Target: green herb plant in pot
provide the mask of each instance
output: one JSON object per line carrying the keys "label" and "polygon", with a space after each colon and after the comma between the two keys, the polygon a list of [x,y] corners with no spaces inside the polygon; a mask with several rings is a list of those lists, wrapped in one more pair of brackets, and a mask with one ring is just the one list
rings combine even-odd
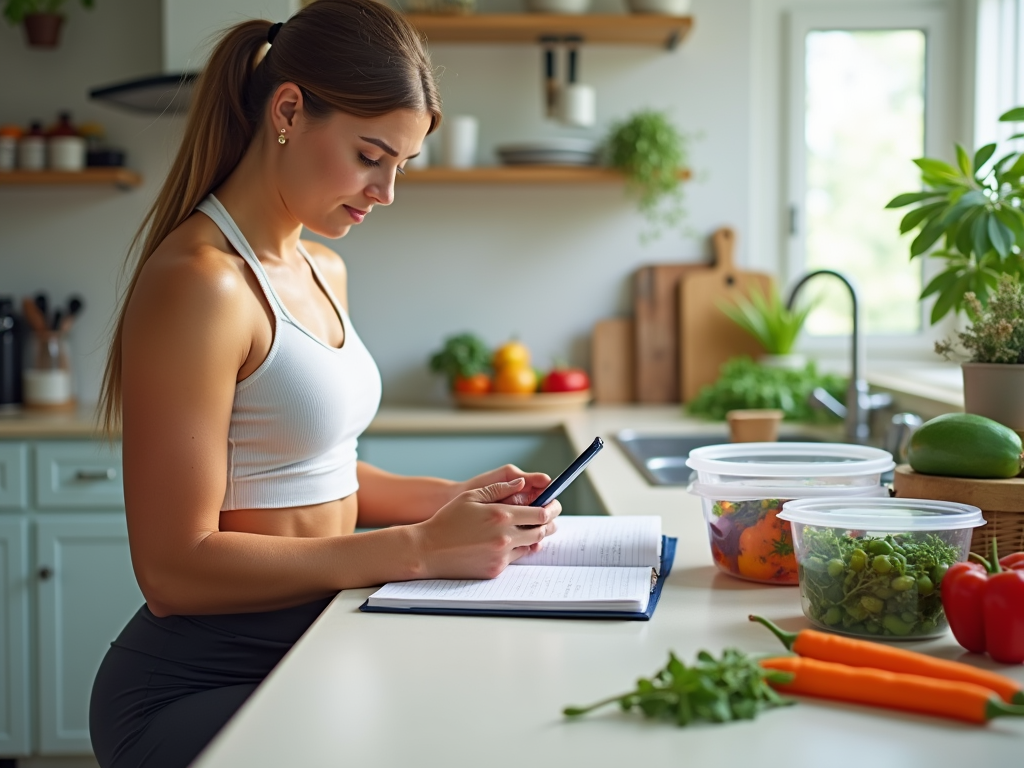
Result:
{"label": "green herb plant in pot", "polygon": [[[957,334],[960,344],[970,355],[969,361],[962,363],[964,386],[965,412],[992,419],[1024,435],[1024,287],[1018,279],[1003,274],[999,279],[997,289],[984,307],[979,297],[972,292],[966,293],[963,300],[972,324],[968,329]],[[957,353],[953,343],[948,340],[936,344],[936,351],[949,359],[954,359]]]}
{"label": "green herb plant in pot", "polygon": [[[62,25],[65,18],[59,11],[66,0],[5,0],[3,11],[5,17],[11,25],[23,24],[29,46],[52,48],[58,44]],[[95,0],[80,0],[84,8],[92,8]]]}
{"label": "green herb plant in pot", "polygon": [[675,127],[664,112],[653,110],[644,110],[635,113],[624,121],[613,126],[608,142],[610,164],[624,173],[631,189],[638,196],[638,207],[651,226],[651,230],[640,237],[644,242],[661,236],[663,228],[681,230],[686,216],[681,178],[685,170],[688,154],[688,137]]}
{"label": "green herb plant in pot", "polygon": [[735,303],[721,305],[722,311],[740,327],[758,341],[765,353],[757,361],[764,366],[803,370],[806,365],[806,357],[793,352],[798,336],[815,304],[808,303],[791,309],[785,306],[773,284],[767,295],[755,287],[748,298],[738,298]]}
{"label": "green herb plant in pot", "polygon": [[[925,286],[920,298],[936,297],[930,317],[933,325],[948,314],[970,309],[965,297],[970,292],[983,308],[997,288],[1001,274],[1024,278],[1024,152],[1012,151],[997,157],[997,144],[990,143],[977,150],[972,158],[962,146],[956,145],[956,166],[935,158],[920,158],[914,161],[920,169],[924,190],[900,194],[885,206],[892,209],[917,205],[902,218],[900,233],[918,231],[910,246],[911,259],[926,254],[945,260],[945,268]],[[1024,107],[1017,107],[1000,116],[1000,122],[1024,122]]]}

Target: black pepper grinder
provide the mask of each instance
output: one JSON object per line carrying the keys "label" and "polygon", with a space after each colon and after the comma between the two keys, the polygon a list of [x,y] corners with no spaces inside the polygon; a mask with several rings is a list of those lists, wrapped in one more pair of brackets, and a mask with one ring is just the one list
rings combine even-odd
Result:
{"label": "black pepper grinder", "polygon": [[13,297],[0,297],[0,412],[20,409],[22,401],[22,355],[20,333],[21,329],[19,319],[15,312]]}

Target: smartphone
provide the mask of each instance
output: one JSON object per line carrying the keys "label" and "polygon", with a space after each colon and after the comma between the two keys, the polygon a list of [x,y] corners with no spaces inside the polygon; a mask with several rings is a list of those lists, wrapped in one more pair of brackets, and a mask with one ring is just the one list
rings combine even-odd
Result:
{"label": "smartphone", "polygon": [[588,464],[604,446],[604,442],[601,437],[596,437],[590,446],[577,457],[568,468],[552,481],[530,505],[536,507],[544,506],[556,498],[581,474]]}

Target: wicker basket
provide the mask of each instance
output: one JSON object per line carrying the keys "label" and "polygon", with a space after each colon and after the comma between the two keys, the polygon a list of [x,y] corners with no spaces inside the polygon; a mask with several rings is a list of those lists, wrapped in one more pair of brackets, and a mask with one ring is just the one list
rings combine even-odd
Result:
{"label": "wicker basket", "polygon": [[896,469],[894,480],[895,496],[905,498],[917,498],[949,501],[974,505],[981,509],[987,524],[974,530],[971,543],[971,551],[986,557],[991,556],[991,539],[996,538],[999,554],[1004,555],[1024,550],[1024,477],[1005,480],[984,480],[925,475],[917,473],[904,464]]}

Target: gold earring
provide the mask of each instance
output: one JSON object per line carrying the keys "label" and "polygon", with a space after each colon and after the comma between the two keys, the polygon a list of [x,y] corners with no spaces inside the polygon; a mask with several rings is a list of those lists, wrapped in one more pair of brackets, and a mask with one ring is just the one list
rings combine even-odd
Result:
{"label": "gold earring", "polygon": [[280,134],[277,139],[278,143],[282,145],[286,144],[288,140],[285,136],[286,128],[280,128]]}

